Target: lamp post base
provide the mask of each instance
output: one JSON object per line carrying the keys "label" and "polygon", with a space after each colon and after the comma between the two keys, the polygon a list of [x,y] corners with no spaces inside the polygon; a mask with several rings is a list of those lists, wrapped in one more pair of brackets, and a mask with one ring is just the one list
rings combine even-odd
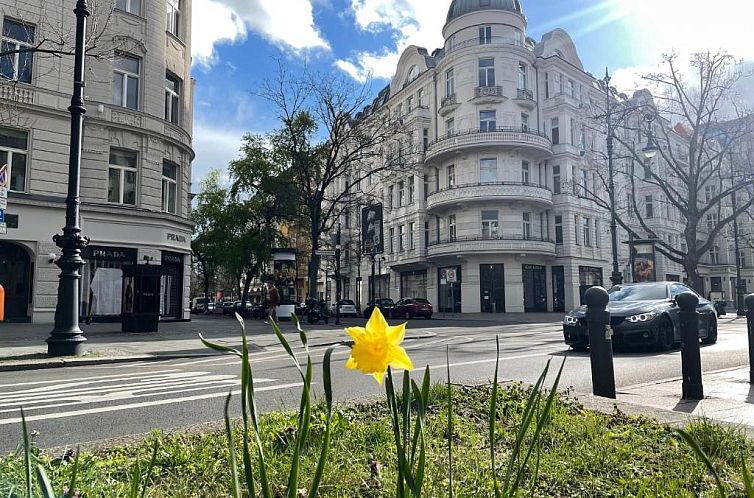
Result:
{"label": "lamp post base", "polygon": [[613,286],[617,285],[621,285],[623,282],[623,275],[620,273],[612,273],[610,277],[610,280]]}
{"label": "lamp post base", "polygon": [[84,344],[87,340],[80,330],[74,331],[56,331],[54,330],[46,341],[48,345],[48,356],[77,356],[82,355],[85,351]]}

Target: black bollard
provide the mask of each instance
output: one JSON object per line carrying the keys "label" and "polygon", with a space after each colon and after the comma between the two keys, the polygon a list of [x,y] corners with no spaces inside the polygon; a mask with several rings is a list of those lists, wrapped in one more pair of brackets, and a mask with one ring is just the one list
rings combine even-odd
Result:
{"label": "black bollard", "polygon": [[754,294],[749,294],[745,297],[744,301],[746,309],[747,324],[749,357],[750,365],[750,383],[754,385]]}
{"label": "black bollard", "polygon": [[676,296],[676,302],[680,309],[679,323],[682,346],[681,352],[682,368],[682,398],[700,400],[704,398],[702,380],[699,333],[699,316],[696,309],[700,300],[695,293],[687,291]]}
{"label": "black bollard", "polygon": [[585,301],[587,306],[586,317],[588,327],[593,394],[599,396],[616,399],[611,331],[609,327],[610,319],[610,314],[606,309],[609,299],[607,291],[603,287],[595,286],[588,289],[585,294]]}

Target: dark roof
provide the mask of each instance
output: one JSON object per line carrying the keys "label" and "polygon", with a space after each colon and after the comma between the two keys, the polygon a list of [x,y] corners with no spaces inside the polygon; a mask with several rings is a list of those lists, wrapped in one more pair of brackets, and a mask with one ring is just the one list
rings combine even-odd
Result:
{"label": "dark roof", "polygon": [[519,0],[453,0],[449,8],[446,20],[446,23],[465,14],[476,11],[489,10],[505,10],[523,14]]}

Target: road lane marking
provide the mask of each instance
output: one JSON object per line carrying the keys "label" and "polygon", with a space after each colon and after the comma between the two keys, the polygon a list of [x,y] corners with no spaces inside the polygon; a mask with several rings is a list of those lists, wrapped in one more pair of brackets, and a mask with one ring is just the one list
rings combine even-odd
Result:
{"label": "road lane marking", "polygon": [[[176,398],[109,406],[94,408],[60,412],[48,414],[32,415],[24,417],[27,422],[63,418],[68,418],[76,416],[110,412],[141,408],[208,399],[227,396],[227,392],[213,393]],[[302,382],[290,383],[256,388],[255,392],[279,390],[303,386]],[[20,423],[21,417],[7,419],[0,419],[0,425],[6,425]],[[240,394],[241,389],[230,391],[234,395]]]}
{"label": "road lane marking", "polygon": [[[125,374],[102,375],[87,377],[79,377],[70,380],[75,380],[75,382],[88,381],[92,380],[93,381],[115,379],[125,377],[133,377],[136,373],[123,373]],[[54,384],[58,385],[61,381],[59,377],[58,379],[47,380],[5,384],[0,384],[0,388],[33,385]],[[180,372],[182,370],[175,368],[167,370],[161,370],[160,373]],[[69,382],[68,380],[64,380],[64,382]]]}

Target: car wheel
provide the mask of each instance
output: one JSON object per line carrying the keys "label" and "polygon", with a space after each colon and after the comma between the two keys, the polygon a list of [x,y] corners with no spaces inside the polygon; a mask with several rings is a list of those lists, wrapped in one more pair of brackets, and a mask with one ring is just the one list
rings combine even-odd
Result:
{"label": "car wheel", "polygon": [[717,321],[714,316],[710,315],[707,321],[707,336],[701,340],[702,344],[710,345],[716,343],[718,334],[717,325]]}
{"label": "car wheel", "polygon": [[673,324],[667,317],[663,317],[658,327],[656,346],[659,351],[666,351],[670,350],[675,342]]}

